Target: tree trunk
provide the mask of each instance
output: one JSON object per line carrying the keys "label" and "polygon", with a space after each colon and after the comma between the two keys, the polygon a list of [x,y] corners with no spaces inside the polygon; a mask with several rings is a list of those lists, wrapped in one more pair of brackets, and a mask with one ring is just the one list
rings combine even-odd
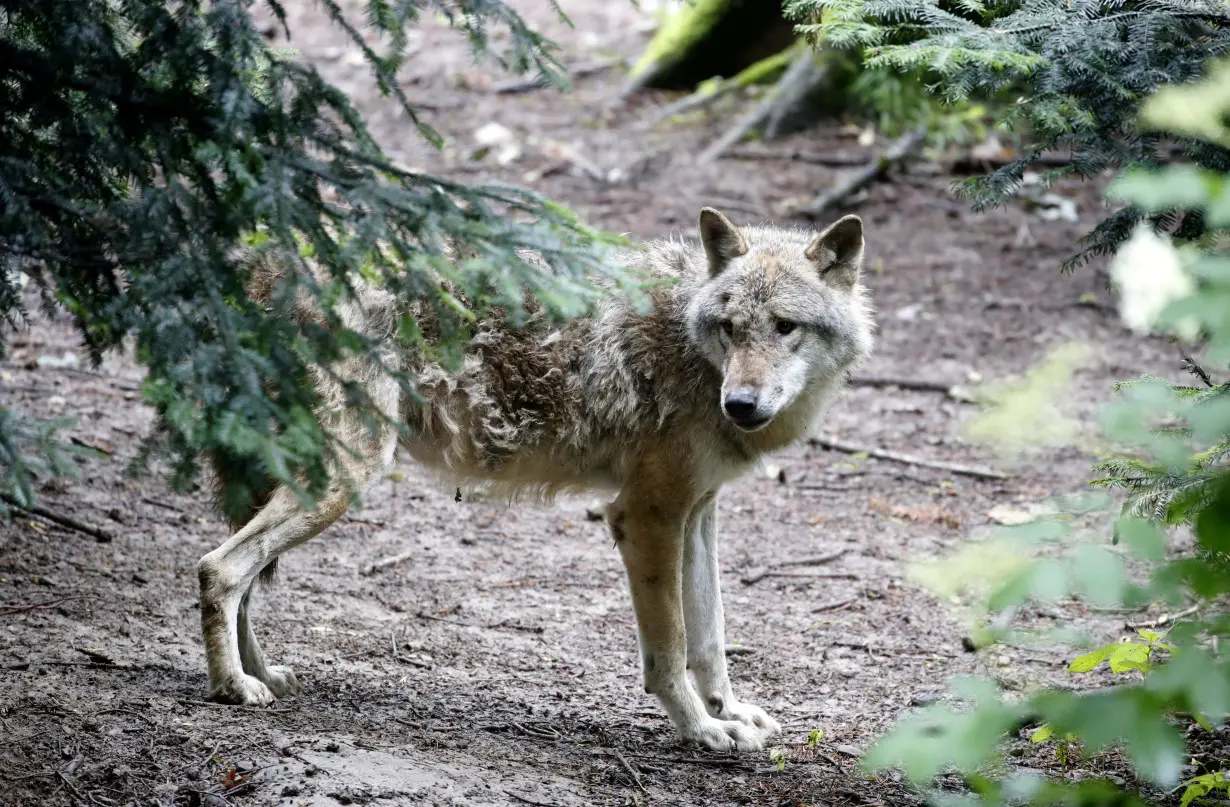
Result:
{"label": "tree trunk", "polygon": [[752,65],[789,47],[795,40],[792,23],[783,18],[781,0],[696,0],[670,15],[633,69],[624,93],[628,95],[642,88],[673,89],[690,89],[702,82],[715,77],[732,77]]}

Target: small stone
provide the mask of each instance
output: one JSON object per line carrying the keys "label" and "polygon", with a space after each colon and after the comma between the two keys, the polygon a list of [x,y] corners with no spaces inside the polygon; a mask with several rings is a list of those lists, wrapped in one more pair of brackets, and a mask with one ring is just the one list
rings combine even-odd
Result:
{"label": "small stone", "polygon": [[852,745],[845,744],[836,746],[835,751],[844,755],[857,758],[863,756],[863,751],[857,747]]}

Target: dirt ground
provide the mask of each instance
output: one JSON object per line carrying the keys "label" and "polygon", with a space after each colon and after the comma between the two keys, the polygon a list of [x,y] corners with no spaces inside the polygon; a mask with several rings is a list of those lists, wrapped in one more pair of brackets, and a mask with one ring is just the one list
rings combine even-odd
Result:
{"label": "dirt ground", "polygon": [[[162,477],[131,480],[122,474],[151,418],[136,392],[141,370],[129,357],[111,357],[99,371],[37,365],[79,349],[68,320],[41,320],[15,337],[0,376],[0,405],[76,419],[68,434],[111,455],[43,491],[43,505],[100,526],[115,536],[108,544],[29,516],[0,521],[0,803],[7,805],[134,805],[411,804],[438,805],[915,805],[923,798],[892,775],[870,779],[858,771],[858,755],[907,711],[942,696],[954,675],[991,674],[1015,688],[1088,685],[1063,670],[1070,650],[999,647],[977,654],[962,650],[962,625],[942,603],[907,578],[906,563],[943,554],[994,525],[988,512],[1080,490],[1090,459],[1074,449],[1047,451],[1002,479],[983,479],[801,445],[774,459],[775,470],[732,484],[720,500],[724,586],[735,690],[782,720],[784,768],[762,753],[716,757],[679,744],[665,716],[641,689],[633,619],[620,564],[602,523],[586,517],[591,498],[512,508],[443,496],[410,465],[374,488],[363,508],[282,561],[282,582],[259,597],[256,625],[270,659],[295,667],[305,693],[264,710],[208,704],[194,563],[227,536],[201,495],[170,495]],[[404,75],[406,91],[451,143],[442,154],[425,147],[392,105],[378,97],[341,33],[323,25],[312,4],[289,1],[294,47],[354,97],[384,144],[402,162],[464,179],[497,177],[535,186],[606,230],[647,237],[692,231],[697,210],[711,203],[741,222],[779,217],[783,206],[827,188],[836,169],[794,161],[725,159],[701,168],[692,159],[738,112],[730,107],[685,124],[645,129],[636,123],[663,99],[650,93],[618,106],[619,73],[607,70],[579,79],[574,94],[495,92],[508,79],[493,68],[473,67],[466,43],[435,20],[412,32],[416,53]],[[964,383],[1019,374],[1060,343],[1080,339],[1096,348],[1066,402],[1087,426],[1112,380],[1147,372],[1178,378],[1178,355],[1164,341],[1130,338],[1117,323],[1098,267],[1063,276],[1057,266],[1099,214],[1095,187],[1060,188],[1078,203],[1079,222],[1047,221],[1019,206],[974,215],[948,192],[948,176],[917,163],[832,214],[859,212],[868,231],[868,281],[880,313],[878,349],[859,375]],[[822,430],[833,437],[932,459],[986,466],[995,458],[960,438],[960,425],[976,410],[938,392],[854,387],[835,405]],[[521,3],[531,21],[559,40],[573,65],[635,55],[648,39],[648,15],[627,2],[563,0],[576,28],[569,30],[535,4]],[[1075,625],[1107,640],[1124,634],[1124,618],[1074,602],[1021,615],[1028,625]],[[476,129],[492,121],[514,132],[523,154],[508,165],[474,157]],[[862,148],[834,122],[772,147],[858,154]],[[754,570],[839,550],[845,554],[823,566],[782,567],[791,574],[744,582]],[[1023,747],[1012,763],[1062,775],[1050,752]],[[1113,753],[1066,774],[1131,776]],[[366,575],[364,566],[408,551],[405,561]],[[824,731],[817,748],[805,743],[812,728]],[[1023,225],[1037,243],[1021,243]]]}

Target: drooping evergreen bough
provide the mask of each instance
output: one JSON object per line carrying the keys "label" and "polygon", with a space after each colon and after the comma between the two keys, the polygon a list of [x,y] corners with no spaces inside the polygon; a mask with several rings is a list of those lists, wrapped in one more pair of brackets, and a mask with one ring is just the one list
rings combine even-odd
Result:
{"label": "drooping evergreen bough", "polygon": [[[349,295],[356,275],[431,303],[445,330],[443,341],[427,348],[456,359],[457,340],[478,309],[501,304],[517,317],[527,291],[557,317],[578,313],[600,294],[589,278],[603,276],[625,286],[628,278],[601,260],[606,238],[584,227],[572,213],[525,190],[496,184],[472,187],[400,169],[382,152],[349,99],[293,54],[272,52],[253,20],[253,0],[0,0],[0,332],[0,350],[23,320],[21,272],[33,281],[46,308],[71,313],[93,360],[130,341],[148,371],[143,396],[160,410],[162,427],[141,455],[166,457],[177,487],[191,484],[203,451],[230,458],[228,506],[242,510],[253,485],[268,474],[309,494],[322,491],[332,444],[311,413],[316,402],[306,367],[372,347],[332,315],[333,304]],[[471,41],[474,51],[518,72],[532,69],[561,84],[552,48],[500,0],[369,0],[366,23],[383,35],[379,54],[332,0],[321,5],[368,59],[380,91],[404,110],[428,142],[441,138],[419,118],[394,77],[407,56],[405,31],[426,13],[442,13]],[[19,506],[32,500],[39,475],[67,469],[44,425],[0,408],[0,490]],[[322,281],[296,271],[265,310],[244,295],[248,272],[236,249],[241,243],[312,259],[329,272]],[[320,328],[295,329],[287,314],[297,294],[310,294],[328,314]],[[477,256],[454,269],[441,258],[446,238]],[[536,249],[554,270],[545,274],[518,256],[519,248]],[[497,54],[488,50],[491,26],[508,30],[508,46]],[[422,338],[409,317],[398,324],[407,347]],[[285,11],[276,0],[266,5],[285,28]]]}
{"label": "drooping evergreen bough", "polygon": [[[1025,170],[1036,164],[1038,155],[1056,150],[1070,154],[1070,165],[1042,172],[1044,182],[1066,175],[1088,178],[1127,167],[1157,167],[1177,148],[1183,159],[1216,171],[1230,170],[1230,151],[1200,140],[1139,131],[1136,124],[1141,101],[1162,85],[1188,82],[1204,75],[1209,59],[1225,55],[1230,44],[1230,12],[1222,1],[1208,0],[786,0],[786,12],[808,37],[832,47],[862,49],[866,65],[920,74],[947,101],[981,98],[1001,100],[1002,127],[1027,134],[1029,146],[1019,158],[986,175],[963,181],[958,188],[978,209],[1003,202],[1019,185]],[[1093,256],[1114,252],[1145,214],[1133,206],[1107,215],[1086,238],[1083,250],[1067,263],[1071,267]],[[1200,212],[1172,210],[1149,214],[1151,221],[1181,238],[1193,238],[1205,232]]]}

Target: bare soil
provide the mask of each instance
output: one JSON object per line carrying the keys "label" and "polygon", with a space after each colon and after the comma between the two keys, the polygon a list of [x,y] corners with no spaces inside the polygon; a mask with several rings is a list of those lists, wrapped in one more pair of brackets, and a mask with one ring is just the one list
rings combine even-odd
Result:
{"label": "bare soil", "polygon": [[[69,320],[41,318],[15,337],[0,374],[0,405],[76,419],[68,434],[109,454],[77,478],[42,490],[44,506],[108,530],[109,544],[24,514],[0,521],[0,798],[4,805],[530,804],[792,805],[919,804],[923,798],[892,775],[868,778],[857,770],[858,754],[910,709],[942,697],[954,675],[992,675],[1015,689],[1102,683],[1064,672],[1071,648],[963,650],[963,625],[946,606],[907,578],[907,563],[941,555],[994,526],[988,511],[1081,490],[1091,458],[1073,449],[1043,451],[1003,480],[981,479],[802,445],[774,459],[774,471],[732,484],[720,501],[727,622],[736,690],[782,719],[784,768],[762,753],[715,757],[684,746],[640,683],[633,618],[618,556],[586,498],[512,508],[444,496],[412,466],[374,488],[363,507],[282,562],[282,582],[259,597],[256,623],[270,659],[294,666],[306,691],[265,710],[208,704],[194,567],[227,533],[200,493],[173,496],[160,476],[131,480],[123,473],[151,419],[136,390],[142,373],[131,357],[110,357],[100,369],[38,367],[37,359],[79,350]],[[648,94],[618,105],[619,72],[607,69],[577,80],[576,92],[496,93],[507,77],[493,67],[474,67],[466,42],[435,20],[412,32],[418,52],[404,74],[406,91],[450,144],[442,153],[426,147],[394,105],[379,97],[341,32],[327,26],[310,3],[289,2],[293,46],[354,97],[382,142],[404,163],[466,180],[500,178],[534,186],[601,228],[645,238],[692,230],[699,206],[713,204],[742,222],[779,217],[783,204],[809,198],[835,180],[835,169],[788,160],[723,160],[701,168],[692,159],[739,111],[729,105],[691,122],[643,130],[636,122],[663,98]],[[976,215],[951,196],[948,176],[917,162],[832,214],[859,212],[868,230],[868,280],[881,315],[878,349],[861,374],[960,383],[1018,375],[1069,339],[1094,345],[1093,360],[1077,373],[1067,408],[1088,427],[1114,378],[1181,375],[1179,356],[1165,341],[1132,338],[1118,325],[1097,266],[1066,276],[1057,269],[1100,213],[1095,186],[1060,187],[1079,204],[1080,222],[1046,221],[1016,205]],[[951,462],[988,466],[994,458],[961,438],[960,426],[976,410],[936,392],[854,387],[833,407],[823,431],[848,441]],[[647,14],[622,1],[564,0],[574,31],[534,4],[523,4],[531,21],[560,41],[574,66],[634,56],[648,39]],[[1124,634],[1124,618],[1073,602],[1020,615],[1037,626],[1076,625],[1108,640]],[[523,154],[507,166],[474,157],[474,131],[491,121],[516,132]],[[870,155],[835,122],[808,130],[773,148]],[[767,576],[745,584],[751,571],[839,550],[845,554],[821,567],[789,567],[792,574],[838,573],[831,577]],[[1113,752],[1068,770],[1068,776],[1131,775]],[[1011,763],[1063,775],[1053,754],[1021,744]],[[408,551],[407,560],[367,575],[367,564]],[[584,169],[562,158],[561,143],[583,157]],[[812,728],[824,731],[815,749],[806,742]],[[631,180],[602,181],[615,168]],[[1037,243],[1021,244],[1023,226]]]}

